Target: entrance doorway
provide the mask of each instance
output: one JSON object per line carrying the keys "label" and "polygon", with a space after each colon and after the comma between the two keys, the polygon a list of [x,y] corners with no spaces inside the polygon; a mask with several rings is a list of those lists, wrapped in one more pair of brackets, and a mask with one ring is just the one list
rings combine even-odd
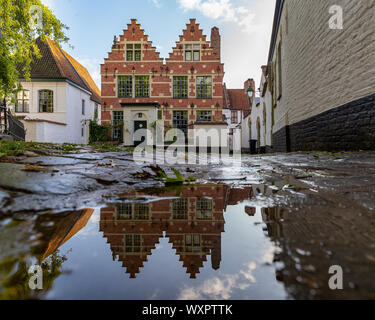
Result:
{"label": "entrance doorway", "polygon": [[[143,129],[147,129],[147,121],[134,121],[134,135],[138,130]],[[143,142],[144,142],[146,138],[145,136],[139,141],[134,140],[134,145],[137,146]]]}

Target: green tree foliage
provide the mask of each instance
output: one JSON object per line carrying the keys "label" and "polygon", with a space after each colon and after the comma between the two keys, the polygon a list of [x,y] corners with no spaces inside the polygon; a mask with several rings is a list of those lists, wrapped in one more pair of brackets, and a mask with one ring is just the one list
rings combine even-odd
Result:
{"label": "green tree foliage", "polygon": [[16,66],[22,66],[22,75],[26,80],[30,80],[30,65],[34,58],[42,58],[35,41],[39,35],[43,41],[48,37],[52,39],[57,45],[69,41],[64,32],[69,28],[59,21],[48,7],[42,4],[40,0],[0,0],[0,29],[1,33],[0,44],[0,97],[8,97],[21,88],[18,80],[19,74]]}
{"label": "green tree foliage", "polygon": [[112,131],[112,126],[103,126],[98,124],[96,120],[92,121],[90,121],[90,132],[89,143],[91,144],[97,142],[103,142],[108,141],[110,140],[109,133],[111,129]]}
{"label": "green tree foliage", "polygon": [[54,281],[61,275],[67,273],[62,270],[63,263],[68,260],[65,255],[61,256],[57,250],[51,256],[40,264],[43,271],[43,290],[39,291],[30,290],[29,283],[31,275],[28,273],[31,263],[23,259],[15,257],[1,260],[0,263],[0,300],[40,299],[40,298],[52,289]]}

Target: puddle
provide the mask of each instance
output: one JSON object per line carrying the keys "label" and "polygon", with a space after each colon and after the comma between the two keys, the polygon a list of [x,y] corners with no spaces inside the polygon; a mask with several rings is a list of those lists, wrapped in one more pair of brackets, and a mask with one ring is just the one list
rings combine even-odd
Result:
{"label": "puddle", "polygon": [[[282,185],[266,188],[260,185],[232,188],[226,185],[206,184],[174,188],[152,189],[132,192],[107,198],[107,206],[57,214],[45,212],[37,215],[21,214],[0,221],[0,299],[19,299],[30,298],[53,299],[272,299],[351,298],[375,298],[374,284],[366,282],[375,266],[374,258],[375,244],[373,233],[367,233],[353,227],[347,227],[355,217],[343,209],[331,208],[321,205],[287,208],[262,205],[262,196],[276,194]],[[333,291],[328,288],[329,266],[336,264],[343,266],[345,274],[345,290],[341,292]],[[30,276],[26,271],[34,264],[42,265],[44,289],[41,293],[30,290],[28,284]]]}

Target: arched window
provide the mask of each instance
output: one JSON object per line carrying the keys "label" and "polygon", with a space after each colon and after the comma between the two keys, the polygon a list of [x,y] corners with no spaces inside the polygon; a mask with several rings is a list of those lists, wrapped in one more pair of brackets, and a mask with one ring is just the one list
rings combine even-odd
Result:
{"label": "arched window", "polygon": [[29,90],[21,90],[17,95],[17,102],[15,106],[15,112],[18,113],[28,113],[29,111],[30,92]]}
{"label": "arched window", "polygon": [[51,113],[54,111],[54,107],[53,102],[54,102],[53,95],[53,91],[51,90],[40,90],[39,93],[39,112]]}

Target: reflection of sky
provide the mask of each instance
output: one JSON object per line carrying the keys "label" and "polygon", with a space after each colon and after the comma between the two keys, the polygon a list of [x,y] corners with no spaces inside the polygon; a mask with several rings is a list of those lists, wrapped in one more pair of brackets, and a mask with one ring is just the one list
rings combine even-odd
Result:
{"label": "reflection of sky", "polygon": [[100,210],[96,210],[86,227],[60,248],[62,254],[68,252],[67,259],[62,268],[71,272],[58,278],[55,282],[53,290],[48,294],[47,298],[54,299],[225,299],[282,299],[286,297],[282,284],[278,284],[275,278],[275,268],[266,263],[272,262],[273,253],[275,249],[269,240],[264,234],[261,225],[255,225],[255,222],[262,222],[259,209],[254,217],[248,217],[244,211],[246,203],[235,206],[229,206],[224,216],[226,221],[225,231],[222,235],[222,260],[220,269],[216,271],[211,268],[211,257],[207,255],[207,261],[195,280],[190,278],[167,238],[161,238],[136,279],[130,279],[121,262],[113,261],[110,245],[106,241],[99,229]]}

